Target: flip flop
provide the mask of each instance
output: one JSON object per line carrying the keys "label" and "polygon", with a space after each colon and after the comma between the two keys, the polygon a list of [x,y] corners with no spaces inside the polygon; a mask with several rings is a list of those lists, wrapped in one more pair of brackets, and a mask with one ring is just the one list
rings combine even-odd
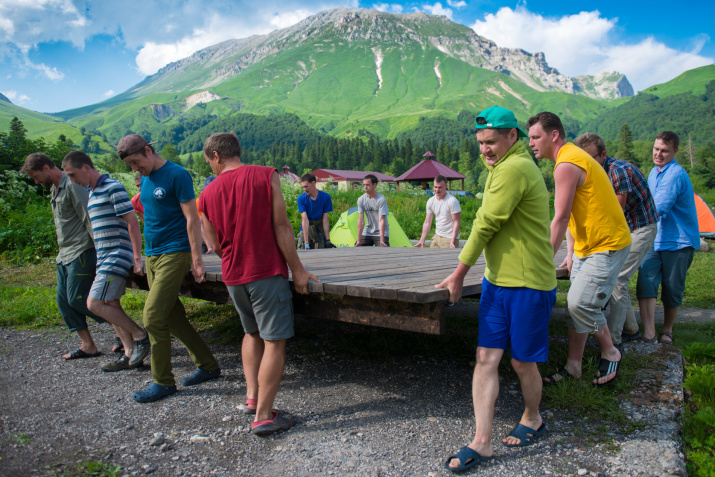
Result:
{"label": "flip flop", "polygon": [[592,383],[595,385],[600,387],[610,385],[615,381],[618,376],[618,372],[621,364],[621,360],[617,361],[610,361],[601,357],[598,368],[599,374],[594,376],[594,380],[599,378],[615,372],[616,374],[612,379],[604,383]]}
{"label": "flip flop", "polygon": [[[568,379],[576,379],[565,367],[561,367],[557,372],[543,378],[542,379],[543,385],[553,385],[558,384]],[[556,380],[556,376],[561,376],[563,379]],[[549,381],[544,381],[544,379],[549,379]]]}
{"label": "flip flop", "polygon": [[270,420],[254,421],[251,425],[251,432],[256,435],[263,436],[279,431],[288,429],[294,425],[295,423],[293,416],[288,413],[275,410],[270,412],[274,414],[274,419]]}
{"label": "flip flop", "polygon": [[536,430],[523,425],[519,423],[514,428],[508,435],[507,437],[514,437],[520,440],[520,444],[509,444],[502,442],[503,445],[507,447],[524,447],[532,445],[536,440],[544,434],[546,430],[545,423],[542,422],[541,426]]}
{"label": "flip flop", "polygon": [[[486,457],[482,456],[477,452],[465,445],[459,452],[449,457],[445,463],[445,468],[453,472],[461,472],[467,470],[480,463],[493,460],[493,456]],[[449,464],[451,460],[457,458],[462,466],[456,467],[450,467]]]}
{"label": "flip flop", "polygon": [[71,351],[69,358],[63,358],[66,360],[80,359],[91,358],[97,357],[101,355],[101,351],[97,351],[96,353],[87,353],[82,350],[82,349],[79,348],[72,352]]}
{"label": "flip flop", "polygon": [[665,344],[673,344],[674,340],[673,336],[671,332],[663,331],[662,330],[659,337],[662,338],[662,336],[665,336],[669,338],[671,340],[669,341],[664,341],[661,339],[660,339],[660,343]]}

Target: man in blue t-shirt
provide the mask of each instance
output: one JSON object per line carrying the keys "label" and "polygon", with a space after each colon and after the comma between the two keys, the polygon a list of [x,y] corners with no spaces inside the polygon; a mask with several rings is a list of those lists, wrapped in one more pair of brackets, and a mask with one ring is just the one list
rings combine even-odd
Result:
{"label": "man in blue t-shirt", "polygon": [[134,171],[143,174],[140,199],[144,207],[145,226],[144,230],[147,276],[150,289],[143,312],[143,320],[151,341],[151,369],[154,382],[144,390],[134,393],[133,399],[139,402],[153,402],[175,393],[176,387],[171,365],[171,336],[175,336],[184,344],[197,367],[195,373],[181,380],[182,386],[192,386],[220,376],[219,365],[206,344],[187,319],[184,307],[178,297],[181,285],[190,268],[197,283],[203,282],[205,268],[201,251],[201,235],[192,179],[184,168],[162,158],[143,137],[133,134],[123,138],[117,146],[118,156]]}
{"label": "man in blue t-shirt", "polygon": [[297,199],[298,209],[301,214],[301,227],[298,240],[300,249],[331,248],[336,247],[330,242],[328,213],[333,211],[332,202],[330,195],[317,189],[316,184],[317,178],[312,174],[308,173],[301,177],[301,185],[304,191]]}

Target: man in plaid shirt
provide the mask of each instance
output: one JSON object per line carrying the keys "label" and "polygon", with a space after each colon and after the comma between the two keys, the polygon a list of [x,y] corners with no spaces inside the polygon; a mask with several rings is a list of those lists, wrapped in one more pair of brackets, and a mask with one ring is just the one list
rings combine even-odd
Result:
{"label": "man in plaid shirt", "polygon": [[631,342],[642,337],[632,307],[628,290],[629,282],[645,258],[647,252],[653,245],[657,232],[658,213],[646,179],[639,169],[629,162],[612,158],[607,155],[604,140],[596,134],[586,133],[575,139],[574,143],[590,155],[603,166],[612,183],[618,200],[624,212],[631,233],[632,243],[629,254],[619,274],[616,286],[609,301],[610,311],[607,321],[614,345],[620,348],[622,342]]}

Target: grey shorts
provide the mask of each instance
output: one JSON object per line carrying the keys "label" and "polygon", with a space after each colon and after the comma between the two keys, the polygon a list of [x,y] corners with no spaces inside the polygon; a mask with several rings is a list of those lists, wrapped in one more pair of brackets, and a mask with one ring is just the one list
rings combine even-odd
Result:
{"label": "grey shorts", "polygon": [[585,257],[577,257],[574,253],[570,279],[570,286],[567,298],[567,303],[569,314],[566,319],[566,325],[579,333],[594,333],[606,326],[607,322],[602,310],[610,298],[616,284],[617,278],[630,251],[631,244],[620,250],[594,253]]}
{"label": "grey shorts", "polygon": [[287,280],[281,274],[272,277],[240,285],[227,286],[229,294],[240,317],[245,333],[250,334],[258,331],[262,339],[269,341],[285,340],[294,336],[294,320],[292,300],[292,292]]}
{"label": "grey shorts", "polygon": [[89,297],[98,300],[108,301],[119,300],[125,294],[126,282],[125,278],[110,274],[102,273],[98,273],[95,278],[89,293]]}

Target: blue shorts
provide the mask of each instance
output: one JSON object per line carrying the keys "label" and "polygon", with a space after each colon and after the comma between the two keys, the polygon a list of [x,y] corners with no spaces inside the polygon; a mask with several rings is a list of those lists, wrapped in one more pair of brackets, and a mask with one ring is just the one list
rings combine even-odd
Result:
{"label": "blue shorts", "polygon": [[524,362],[544,362],[548,360],[548,326],[552,310],[556,297],[556,288],[550,291],[545,291],[522,287],[503,287],[492,284],[485,278],[483,279],[479,310],[479,334],[478,343],[479,347],[509,350],[512,358]]}
{"label": "blue shorts", "polygon": [[676,308],[681,306],[685,288],[685,284],[688,270],[692,263],[694,255],[694,247],[687,247],[674,251],[656,251],[652,249],[648,251],[639,269],[636,289],[638,298],[655,298],[658,294],[658,288],[662,283],[661,300],[664,306]]}

